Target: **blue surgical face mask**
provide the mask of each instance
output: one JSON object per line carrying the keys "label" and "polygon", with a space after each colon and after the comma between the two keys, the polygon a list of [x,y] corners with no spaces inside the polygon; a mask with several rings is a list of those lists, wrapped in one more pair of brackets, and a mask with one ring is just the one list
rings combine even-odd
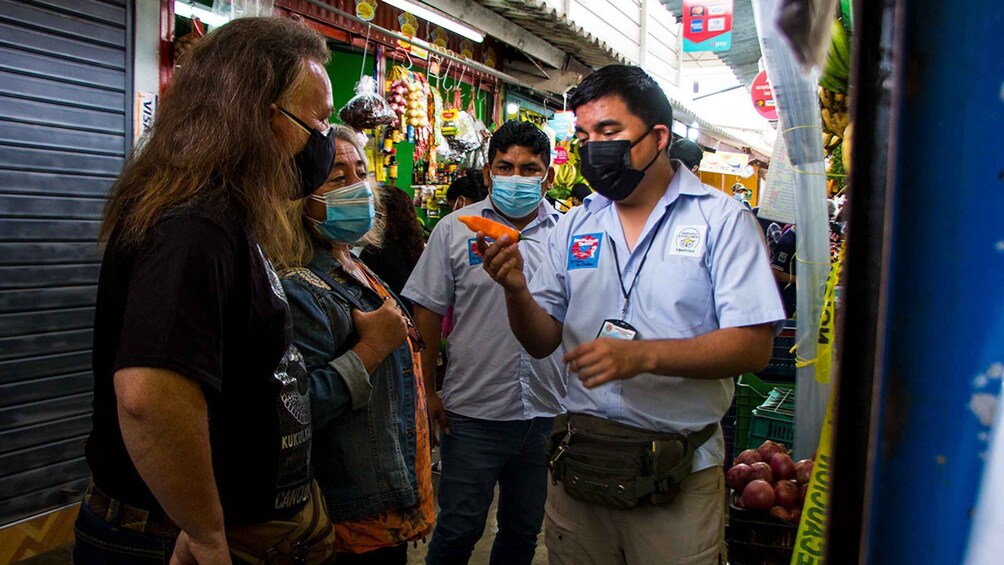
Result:
{"label": "blue surgical face mask", "polygon": [[311,199],[324,203],[326,208],[326,220],[322,221],[312,220],[323,237],[335,242],[353,244],[360,240],[372,227],[375,214],[373,195],[369,183],[365,181],[360,181],[351,185],[331,191],[322,195],[310,195]]}
{"label": "blue surgical face mask", "polygon": [[491,199],[497,210],[511,219],[517,219],[525,217],[532,213],[539,205],[542,199],[541,185],[544,177],[506,176],[496,176],[492,175],[492,184]]}

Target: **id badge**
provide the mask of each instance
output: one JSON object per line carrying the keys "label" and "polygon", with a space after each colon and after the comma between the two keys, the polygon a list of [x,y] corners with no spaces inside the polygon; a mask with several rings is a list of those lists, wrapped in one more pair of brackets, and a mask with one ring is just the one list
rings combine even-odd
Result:
{"label": "id badge", "polygon": [[606,319],[602,324],[596,338],[606,337],[615,339],[632,340],[637,339],[638,331],[625,321],[612,319]]}

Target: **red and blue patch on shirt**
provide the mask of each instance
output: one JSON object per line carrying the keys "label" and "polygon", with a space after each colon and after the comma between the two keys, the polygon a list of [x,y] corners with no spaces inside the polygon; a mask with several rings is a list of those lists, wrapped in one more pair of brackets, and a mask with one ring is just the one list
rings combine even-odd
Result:
{"label": "red and blue patch on shirt", "polygon": [[[477,246],[477,238],[471,238],[467,240],[467,246],[469,261],[469,265],[473,266],[483,264],[483,257]],[[494,241],[490,238],[485,238],[486,243],[490,245]]]}
{"label": "red and blue patch on shirt", "polygon": [[599,262],[603,233],[591,233],[589,234],[579,234],[573,235],[568,254],[567,270],[587,268],[596,268]]}

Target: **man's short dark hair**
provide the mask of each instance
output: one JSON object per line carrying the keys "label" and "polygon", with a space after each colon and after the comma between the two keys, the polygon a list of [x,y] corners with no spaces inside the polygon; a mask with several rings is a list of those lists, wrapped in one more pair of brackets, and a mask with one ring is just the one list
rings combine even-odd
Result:
{"label": "man's short dark hair", "polygon": [[572,196],[580,200],[580,201],[584,201],[593,191],[585,184],[581,183],[576,183],[571,190]]}
{"label": "man's short dark hair", "polygon": [[669,159],[680,159],[688,170],[693,170],[694,167],[698,166],[703,158],[703,149],[696,143],[687,139],[681,139],[672,144],[669,154]]}
{"label": "man's short dark hair", "polygon": [[549,139],[543,131],[530,122],[525,122],[514,120],[510,120],[498,128],[489,141],[488,156],[489,167],[500,150],[504,152],[514,145],[529,148],[532,152],[540,157],[545,167],[550,166],[551,149]]}
{"label": "man's short dark hair", "polygon": [[608,96],[618,96],[624,101],[629,111],[641,119],[649,128],[662,124],[671,130],[673,117],[672,107],[665,93],[655,80],[640,67],[627,65],[608,65],[598,70],[584,79],[581,83],[570,92],[568,103],[573,111],[587,103]]}
{"label": "man's short dark hair", "polygon": [[482,171],[477,169],[468,169],[463,172],[461,176],[452,182],[449,186],[446,193],[446,197],[448,201],[454,201],[462,196],[471,203],[483,200],[487,194],[487,190],[484,185]]}

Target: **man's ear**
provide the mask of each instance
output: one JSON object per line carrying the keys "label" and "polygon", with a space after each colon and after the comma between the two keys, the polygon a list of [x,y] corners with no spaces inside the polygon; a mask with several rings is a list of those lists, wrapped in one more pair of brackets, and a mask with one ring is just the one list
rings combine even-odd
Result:
{"label": "man's ear", "polygon": [[490,167],[487,163],[483,167],[483,181],[486,188],[488,188],[490,194],[492,186],[490,168]]}
{"label": "man's ear", "polygon": [[672,135],[668,127],[660,124],[653,127],[653,131],[656,132],[659,137],[658,144],[658,149],[661,153],[667,151],[671,143]]}
{"label": "man's ear", "polygon": [[543,180],[542,185],[543,191],[546,192],[550,188],[554,181],[556,174],[555,170],[553,166],[549,166]]}

